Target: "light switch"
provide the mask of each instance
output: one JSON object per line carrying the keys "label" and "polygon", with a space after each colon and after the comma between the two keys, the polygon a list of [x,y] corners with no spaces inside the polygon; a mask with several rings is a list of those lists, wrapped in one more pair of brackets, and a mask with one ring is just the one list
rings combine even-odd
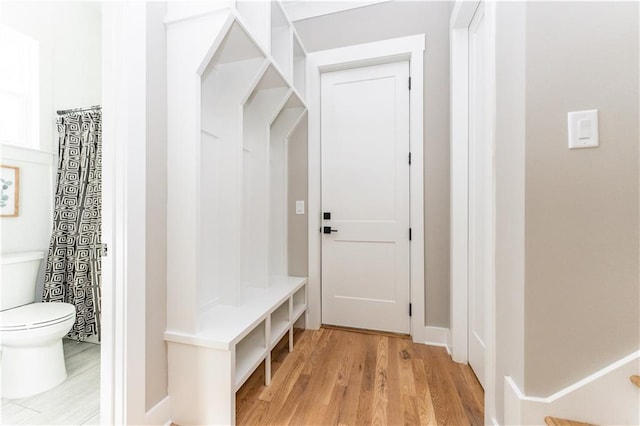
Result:
{"label": "light switch", "polygon": [[581,119],[580,121],[579,119],[578,132],[578,139],[590,139],[591,137],[591,121],[587,119]]}
{"label": "light switch", "polygon": [[297,215],[301,215],[304,214],[304,201],[302,200],[297,200],[296,203],[296,213]]}
{"label": "light switch", "polygon": [[589,111],[568,112],[568,125],[569,149],[595,147],[599,146],[598,123],[598,110],[587,110]]}

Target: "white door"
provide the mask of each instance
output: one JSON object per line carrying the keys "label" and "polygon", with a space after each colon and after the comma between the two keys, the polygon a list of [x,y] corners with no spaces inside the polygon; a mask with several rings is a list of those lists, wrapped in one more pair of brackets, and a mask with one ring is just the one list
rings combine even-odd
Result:
{"label": "white door", "polygon": [[478,8],[469,28],[469,235],[469,294],[468,355],[469,363],[480,382],[484,386],[486,339],[485,302],[486,288],[492,273],[492,205],[493,201],[492,176],[493,149],[490,143],[488,118],[488,95],[486,91],[488,74],[486,67],[487,62],[485,56],[486,42],[483,3]]}
{"label": "white door", "polygon": [[322,234],[322,322],[326,324],[403,333],[410,332],[409,302],[409,63],[405,61],[326,73],[321,78],[322,210],[331,217],[322,221],[323,227],[331,227],[332,232]]}

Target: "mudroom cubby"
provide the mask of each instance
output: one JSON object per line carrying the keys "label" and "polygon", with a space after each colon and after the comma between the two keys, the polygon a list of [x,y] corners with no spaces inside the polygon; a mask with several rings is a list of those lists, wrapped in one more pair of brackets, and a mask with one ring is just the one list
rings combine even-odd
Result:
{"label": "mudroom cubby", "polygon": [[267,9],[263,3],[239,2],[225,8],[199,9],[194,13],[177,2],[168,6],[167,19],[169,172],[168,255],[173,259],[168,266],[168,322],[165,334],[169,357],[169,394],[172,400],[172,420],[179,424],[233,424],[235,420],[235,392],[264,361],[266,385],[271,381],[271,350],[288,332],[290,347],[293,351],[293,326],[301,322],[306,310],[307,278],[288,276],[288,152],[291,134],[306,118],[304,75],[300,68],[306,54],[280,4],[272,2]]}
{"label": "mudroom cubby", "polygon": [[294,86],[303,98],[306,99],[306,53],[298,36],[294,32],[294,37],[293,41],[294,45],[293,50],[293,78]]}
{"label": "mudroom cubby", "polygon": [[271,6],[271,53],[274,60],[278,67],[282,69],[287,79],[291,80],[293,71],[291,67],[293,55],[292,48],[293,32],[292,25],[288,20],[280,2],[270,2]]}
{"label": "mudroom cubby", "polygon": [[290,308],[289,303],[284,303],[273,312],[271,316],[270,327],[270,337],[269,348],[272,349],[278,342],[283,337],[290,327]]}

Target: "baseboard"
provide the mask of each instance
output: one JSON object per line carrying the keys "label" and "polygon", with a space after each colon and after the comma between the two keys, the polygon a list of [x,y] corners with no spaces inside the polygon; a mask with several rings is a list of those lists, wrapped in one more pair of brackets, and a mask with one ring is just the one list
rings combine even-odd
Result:
{"label": "baseboard", "polygon": [[441,327],[426,326],[421,331],[420,335],[414,337],[414,341],[417,342],[432,346],[437,346],[445,348],[449,354],[451,354],[450,345],[450,329]]}
{"label": "baseboard", "polygon": [[640,350],[627,356],[559,391],[547,397],[526,396],[510,376],[506,376],[504,389],[505,425],[517,425],[542,424],[545,416],[550,416],[597,424],[636,425],[640,424],[640,413],[638,409],[638,389],[630,382],[629,377],[640,372]]}
{"label": "baseboard", "polygon": [[145,414],[145,424],[150,425],[160,425],[169,426],[172,424],[171,417],[171,411],[170,398],[171,397],[167,396],[159,402],[148,411]]}

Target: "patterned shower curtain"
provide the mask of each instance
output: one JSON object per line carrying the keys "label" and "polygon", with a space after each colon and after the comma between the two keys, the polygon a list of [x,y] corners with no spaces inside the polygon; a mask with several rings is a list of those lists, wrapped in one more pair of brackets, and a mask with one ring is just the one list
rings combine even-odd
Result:
{"label": "patterned shower curtain", "polygon": [[101,168],[102,146],[101,111],[97,108],[91,110],[66,113],[58,118],[57,125],[59,136],[59,151],[52,236],[48,253],[43,294],[43,302],[65,302],[73,304],[76,309],[76,320],[68,336],[83,342],[88,336],[97,335],[100,339],[101,239]]}

